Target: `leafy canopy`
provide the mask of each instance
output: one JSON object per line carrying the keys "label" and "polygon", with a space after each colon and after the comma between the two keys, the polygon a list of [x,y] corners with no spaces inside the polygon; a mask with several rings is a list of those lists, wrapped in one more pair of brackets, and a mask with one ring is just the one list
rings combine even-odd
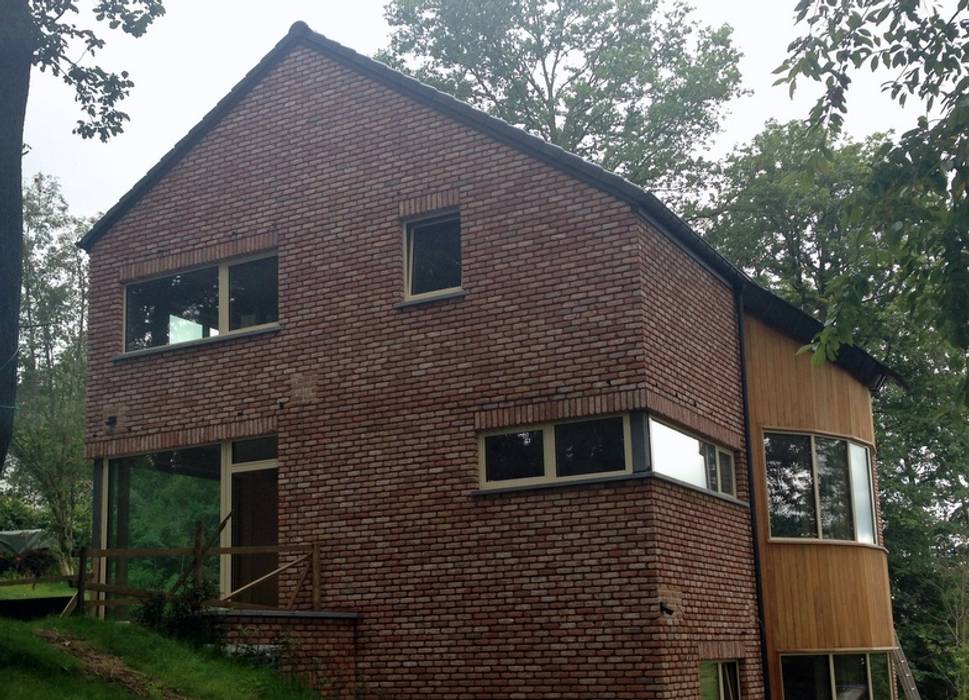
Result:
{"label": "leafy canopy", "polygon": [[657,0],[391,0],[384,11],[392,30],[389,48],[377,57],[430,84],[527,131],[675,199],[685,195],[708,165],[700,154],[719,129],[727,101],[740,93],[739,52],[733,47],[730,27],[709,28],[699,24],[686,3],[674,2],[661,5]]}

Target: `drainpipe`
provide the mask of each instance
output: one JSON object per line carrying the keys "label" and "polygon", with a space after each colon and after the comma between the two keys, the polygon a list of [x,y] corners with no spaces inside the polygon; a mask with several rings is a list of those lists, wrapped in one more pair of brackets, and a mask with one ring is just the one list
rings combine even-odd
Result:
{"label": "drainpipe", "polygon": [[747,466],[748,494],[753,547],[754,569],[763,678],[765,697],[772,698],[770,676],[770,668],[766,642],[766,628],[763,593],[763,583],[761,571],[761,556],[758,521],[756,516],[755,479],[752,452],[752,437],[750,427],[747,370],[746,366],[747,342],[744,319],[745,314],[743,292],[744,286],[735,288],[735,300],[739,345],[743,415],[745,438],[745,453]]}

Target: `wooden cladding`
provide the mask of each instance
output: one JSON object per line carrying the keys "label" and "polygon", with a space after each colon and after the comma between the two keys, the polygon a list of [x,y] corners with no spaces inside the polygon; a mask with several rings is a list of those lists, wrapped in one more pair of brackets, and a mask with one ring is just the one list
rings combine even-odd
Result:
{"label": "wooden cladding", "polygon": [[751,448],[755,479],[753,501],[760,545],[766,642],[773,698],[782,697],[780,655],[784,653],[884,649],[894,646],[891,606],[885,550],[878,547],[851,542],[809,540],[779,541],[770,539],[764,440],[765,431],[787,431],[836,436],[871,445],[874,441],[870,394],[867,388],[832,363],[815,368],[808,353],[797,355],[800,344],[751,317],[745,319],[747,339],[747,366]]}

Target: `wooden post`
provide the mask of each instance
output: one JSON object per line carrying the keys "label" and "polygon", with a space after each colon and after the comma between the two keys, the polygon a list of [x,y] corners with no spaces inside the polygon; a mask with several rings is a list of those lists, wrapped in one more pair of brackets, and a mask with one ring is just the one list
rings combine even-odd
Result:
{"label": "wooden post", "polygon": [[80,547],[79,556],[77,587],[77,601],[75,611],[75,615],[84,615],[85,611],[85,597],[86,575],[88,547]]}
{"label": "wooden post", "polygon": [[200,588],[203,582],[204,544],[204,527],[202,521],[196,521],[194,551],[194,578],[196,587]]}
{"label": "wooden post", "polygon": [[312,610],[320,610],[320,549],[319,542],[314,542],[312,549],[312,556],[311,560],[312,568]]}

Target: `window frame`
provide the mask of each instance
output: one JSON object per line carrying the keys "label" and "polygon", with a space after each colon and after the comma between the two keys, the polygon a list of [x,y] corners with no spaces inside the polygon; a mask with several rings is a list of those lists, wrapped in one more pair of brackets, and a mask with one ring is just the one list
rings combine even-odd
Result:
{"label": "window frame", "polygon": [[[522,486],[565,483],[598,479],[633,474],[633,459],[631,417],[629,413],[612,413],[602,415],[588,416],[488,430],[478,433],[479,488],[483,490],[494,490]],[[625,467],[621,470],[613,470],[606,472],[594,472],[564,476],[556,476],[555,425],[561,425],[621,418],[623,430],[623,447]],[[486,438],[496,436],[532,431],[542,430],[544,471],[541,476],[491,481],[487,480],[486,463]]]}
{"label": "window frame", "polygon": [[[403,235],[403,260],[404,302],[428,300],[443,296],[450,296],[463,291],[464,275],[464,242],[462,220],[459,209],[454,209],[437,212],[431,215],[410,217],[402,221]],[[452,220],[457,221],[458,225],[458,241],[461,258],[459,267],[460,283],[456,286],[429,291],[416,294],[412,293],[413,253],[413,241],[412,228],[441,223]]]}
{"label": "window frame", "polygon": [[[890,680],[894,678],[895,666],[891,649],[863,649],[861,650],[844,650],[824,652],[811,652],[813,651],[783,653],[779,654],[781,677],[781,693],[784,697],[783,659],[789,657],[826,657],[827,661],[830,690],[832,698],[837,698],[837,680],[835,676],[835,664],[834,660],[836,656],[864,656],[867,681],[867,693],[869,700],[872,699],[873,682],[871,672],[872,667],[871,656],[876,655],[883,655],[888,657],[888,670]],[[890,682],[891,700],[897,700],[897,688],[895,682]]]}
{"label": "window frame", "polygon": [[[653,414],[647,414],[647,424],[650,471],[666,478],[717,494],[737,499],[737,465],[736,454],[730,449],[670,422]],[[703,445],[712,446],[717,454],[716,463],[717,483],[715,488],[711,488],[708,479],[705,488],[683,480],[656,469],[656,462],[653,447],[652,423],[654,422],[697,441]],[[722,485],[721,458],[724,454],[728,455],[732,460],[734,472],[733,487],[733,492],[723,491]],[[706,465],[704,463],[704,474],[708,476]]]}
{"label": "window frame", "polygon": [[[777,537],[773,536],[769,495],[769,486],[765,491],[767,498],[766,507],[768,530],[768,541],[783,543],[813,543],[840,544],[881,547],[878,524],[877,507],[873,474],[873,445],[857,438],[839,434],[780,428],[773,428],[765,426],[761,430],[760,448],[764,467],[764,482],[767,486],[767,468],[766,435],[772,434],[792,435],[802,437],[809,437],[811,442],[811,468],[815,516],[815,537]],[[828,538],[823,536],[823,526],[821,514],[820,486],[818,476],[816,438],[845,441],[848,454],[847,466],[849,489],[848,496],[851,500],[852,524],[855,538],[848,540]],[[854,507],[854,494],[855,482],[850,463],[850,448],[852,444],[863,448],[866,453],[868,484],[868,495],[872,518],[873,543],[865,542],[858,539],[857,511]]]}
{"label": "window frame", "polygon": [[[239,257],[230,258],[216,262],[175,269],[152,275],[126,281],[122,285],[121,350],[123,355],[155,351],[165,348],[184,346],[193,343],[246,334],[279,326],[278,291],[279,286],[278,263],[278,250],[273,250]],[[213,268],[217,269],[218,289],[218,320],[217,335],[199,339],[193,339],[161,345],[155,345],[145,348],[127,349],[128,288],[137,285],[178,275]],[[265,323],[242,327],[233,330],[229,330],[229,268],[240,264],[277,257],[277,320]]]}
{"label": "window frame", "polygon": [[[724,695],[724,685],[723,680],[724,672],[724,666],[729,664],[733,666],[733,671],[739,695],[737,700],[742,700],[744,694],[741,686],[740,663],[740,659],[701,659],[699,663],[701,667],[705,664],[714,664],[717,670],[718,690],[719,700],[725,700]],[[698,668],[698,676],[699,674],[699,666]]]}

